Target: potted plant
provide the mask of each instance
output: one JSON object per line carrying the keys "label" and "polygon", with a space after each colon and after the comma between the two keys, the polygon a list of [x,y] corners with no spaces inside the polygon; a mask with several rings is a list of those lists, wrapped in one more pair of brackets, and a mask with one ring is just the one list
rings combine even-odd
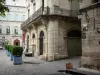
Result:
{"label": "potted plant", "polygon": [[23,48],[19,46],[13,46],[11,53],[13,56],[13,60],[14,64],[13,62],[14,65],[21,64],[22,64],[22,60]]}
{"label": "potted plant", "polygon": [[8,56],[8,47],[7,49],[8,45],[5,45],[6,56],[7,54]]}
{"label": "potted plant", "polygon": [[8,52],[8,56],[10,56],[10,50],[9,49],[10,45],[8,45],[7,48]]}
{"label": "potted plant", "polygon": [[13,59],[12,50],[14,46],[10,45],[9,49],[10,55],[10,60],[13,61]]}

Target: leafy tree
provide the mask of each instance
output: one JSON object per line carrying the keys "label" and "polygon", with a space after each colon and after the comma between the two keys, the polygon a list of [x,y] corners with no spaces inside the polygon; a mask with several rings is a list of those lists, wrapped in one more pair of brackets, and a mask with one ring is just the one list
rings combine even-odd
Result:
{"label": "leafy tree", "polygon": [[0,0],[0,16],[5,16],[5,12],[9,12],[8,6],[7,8],[5,5],[5,0]]}

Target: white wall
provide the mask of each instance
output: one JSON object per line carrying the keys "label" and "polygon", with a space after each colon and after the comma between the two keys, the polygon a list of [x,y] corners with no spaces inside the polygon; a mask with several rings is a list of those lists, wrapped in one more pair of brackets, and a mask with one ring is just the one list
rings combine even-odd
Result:
{"label": "white wall", "polygon": [[15,2],[12,0],[6,0],[6,5],[10,5],[19,6],[26,6],[26,0],[15,0]]}

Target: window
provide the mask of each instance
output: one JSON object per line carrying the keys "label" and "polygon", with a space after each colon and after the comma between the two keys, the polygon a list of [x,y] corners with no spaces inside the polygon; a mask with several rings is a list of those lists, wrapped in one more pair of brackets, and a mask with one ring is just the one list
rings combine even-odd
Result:
{"label": "window", "polygon": [[6,16],[6,20],[10,20],[11,16],[11,14],[7,14]]}
{"label": "window", "polygon": [[15,14],[15,21],[18,21],[18,14]]}
{"label": "window", "polygon": [[35,13],[36,9],[36,3],[34,3],[33,6],[33,10]]}
{"label": "window", "polygon": [[33,32],[32,38],[35,38],[35,34]]}
{"label": "window", "polygon": [[16,26],[15,25],[14,34],[18,34],[18,27]]}
{"label": "window", "polygon": [[6,34],[9,35],[10,33],[10,26],[7,26],[6,29]]}
{"label": "window", "polygon": [[25,19],[25,15],[22,15],[22,21],[26,20]]}
{"label": "window", "polygon": [[2,26],[0,26],[0,34],[2,34]]}

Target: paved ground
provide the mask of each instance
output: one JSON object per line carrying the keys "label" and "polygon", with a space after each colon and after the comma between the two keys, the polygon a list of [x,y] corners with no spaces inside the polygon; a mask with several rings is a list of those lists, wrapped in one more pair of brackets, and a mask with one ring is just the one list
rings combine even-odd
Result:
{"label": "paved ground", "polygon": [[79,64],[80,58],[76,58],[64,60],[56,61],[52,62],[48,62],[41,60],[38,59],[34,57],[24,57],[23,55],[23,64],[21,65],[13,65],[13,62],[9,60],[11,59],[7,56],[6,55],[4,50],[0,50],[0,75],[70,75],[68,74],[62,73],[58,73],[59,70],[65,70],[65,65],[68,61],[69,62],[73,63],[74,68],[78,68],[79,66]]}

